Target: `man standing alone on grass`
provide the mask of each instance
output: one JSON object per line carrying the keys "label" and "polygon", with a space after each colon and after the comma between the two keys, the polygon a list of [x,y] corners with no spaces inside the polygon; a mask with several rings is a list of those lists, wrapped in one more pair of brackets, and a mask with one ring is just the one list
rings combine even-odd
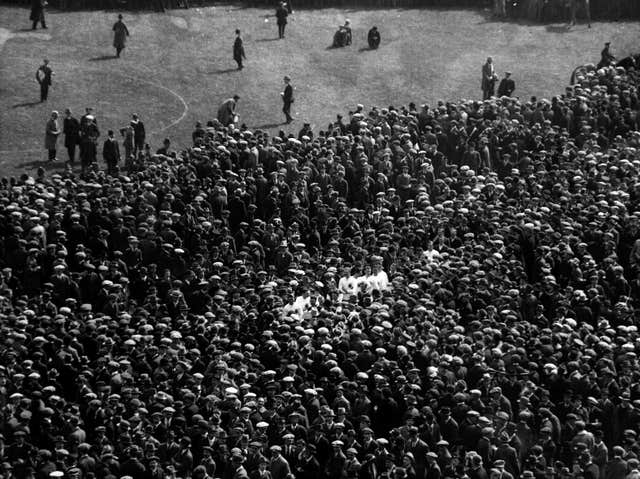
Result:
{"label": "man standing alone on grass", "polygon": [[285,29],[287,22],[288,11],[285,6],[284,2],[280,2],[278,7],[276,11],[276,15],[278,27],[278,34],[280,39],[284,38]]}
{"label": "man standing alone on grass", "polygon": [[38,22],[40,22],[43,29],[47,29],[44,10],[46,4],[46,0],[31,0],[31,6],[30,19],[32,22],[32,28],[33,30],[37,29]]}
{"label": "man standing alone on grass", "polygon": [[40,86],[40,101],[43,102],[47,100],[49,88],[52,83],[52,77],[54,73],[52,69],[49,65],[49,60],[45,58],[43,64],[39,67],[36,73],[36,79]]}
{"label": "man standing alone on grass", "polygon": [[123,17],[120,13],[118,16],[118,21],[113,25],[114,38],[113,45],[116,50],[116,57],[120,58],[120,53],[125,47],[126,41],[126,37],[129,37],[129,32],[126,26],[122,21]]}
{"label": "man standing alone on grass", "polygon": [[49,120],[46,125],[45,140],[45,148],[48,152],[48,161],[52,162],[56,160],[56,155],[57,143],[58,137],[61,132],[58,125],[58,119],[59,115],[57,111],[53,111]]}
{"label": "man standing alone on grass", "polygon": [[285,115],[287,124],[292,123],[293,119],[290,113],[291,105],[294,101],[293,94],[293,88],[290,83],[291,80],[289,76],[284,76],[284,80],[285,86],[284,90],[281,94],[283,102],[283,110],[282,110]]}
{"label": "man standing alone on grass", "polygon": [[233,47],[233,55],[234,59],[238,65],[238,70],[243,69],[243,59],[246,59],[245,52],[243,45],[243,41],[240,35],[240,29],[235,29],[236,36]]}
{"label": "man standing alone on grass", "polygon": [[79,143],[80,137],[80,123],[72,114],[71,110],[68,107],[65,111],[65,118],[63,122],[63,132],[65,136],[65,146],[68,152],[69,157],[68,162],[72,167],[74,163],[76,147]]}

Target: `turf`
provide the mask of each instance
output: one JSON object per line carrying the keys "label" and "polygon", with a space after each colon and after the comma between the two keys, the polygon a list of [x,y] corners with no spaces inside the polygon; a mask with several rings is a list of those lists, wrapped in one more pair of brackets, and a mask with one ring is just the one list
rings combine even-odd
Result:
{"label": "turf", "polygon": [[[155,13],[123,13],[131,36],[121,59],[113,59],[111,28],[117,15],[113,12],[48,12],[48,30],[38,30],[34,36],[29,28],[28,9],[0,6],[0,40],[6,40],[0,51],[0,176],[33,169],[47,156],[43,148],[44,126],[51,110],[69,107],[80,115],[85,106],[94,106],[101,129],[124,127],[134,111],[145,121],[154,147],[167,135],[178,145],[188,146],[194,121],[213,118],[220,102],[237,92],[241,97],[238,109],[243,122],[252,127],[295,132],[308,120],[316,130],[324,127],[339,113],[345,113],[357,104],[385,106],[479,97],[481,65],[489,54],[494,57],[498,73],[511,69],[520,98],[551,96],[562,91],[575,64],[597,61],[604,41],[610,41],[618,57],[632,52],[637,38],[638,23],[594,23],[590,30],[583,24],[568,30],[562,24],[542,25],[494,22],[485,11],[463,10],[341,10],[335,9],[295,11],[283,40],[278,40],[273,10],[220,6]],[[56,74],[48,103],[39,105],[35,72],[44,57],[49,58]],[[284,73],[291,76],[295,87],[294,124],[282,125],[280,92]],[[329,49],[334,31],[348,17],[354,28],[354,45],[341,49]],[[245,70],[236,72],[231,52],[235,28],[242,28],[247,58]],[[383,37],[379,51],[366,51],[366,34],[371,25],[377,25]]]}

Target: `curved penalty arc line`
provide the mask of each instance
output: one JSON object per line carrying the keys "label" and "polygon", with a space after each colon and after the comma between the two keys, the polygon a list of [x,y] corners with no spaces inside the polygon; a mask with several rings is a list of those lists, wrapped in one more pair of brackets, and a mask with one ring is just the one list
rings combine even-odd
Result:
{"label": "curved penalty arc line", "polygon": [[[145,83],[166,91],[167,92],[181,103],[183,108],[182,112],[179,117],[163,127],[159,129],[150,131],[150,134],[156,134],[167,130],[177,125],[186,117],[189,111],[189,107],[184,98],[180,94],[168,87],[157,82],[119,72],[112,72],[121,77],[141,83]],[[32,153],[44,151],[43,149],[13,149],[11,150],[0,150],[0,154],[23,153]],[[23,60],[25,59],[22,57],[7,57],[4,58],[13,58]]]}

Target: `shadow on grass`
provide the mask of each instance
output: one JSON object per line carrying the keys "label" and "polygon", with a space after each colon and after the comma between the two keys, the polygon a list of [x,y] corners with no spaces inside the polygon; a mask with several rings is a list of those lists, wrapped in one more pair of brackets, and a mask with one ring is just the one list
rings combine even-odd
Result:
{"label": "shadow on grass", "polygon": [[277,37],[276,37],[272,38],[266,38],[256,39],[255,42],[268,42],[277,41],[281,39]]}
{"label": "shadow on grass", "polygon": [[378,49],[376,48],[372,48],[368,46],[364,47],[362,47],[358,49],[358,53],[359,53],[370,51],[374,51]]}
{"label": "shadow on grass", "polygon": [[42,102],[38,101],[37,101],[33,100],[35,101],[30,101],[16,104],[11,107],[14,109],[26,107],[32,107],[40,104]]}
{"label": "shadow on grass", "polygon": [[46,169],[65,169],[65,161],[60,160],[53,162],[46,160],[42,159],[40,160],[33,160],[24,162],[19,165],[19,168],[26,169],[33,169],[37,168],[42,167]]}
{"label": "shadow on grass", "polygon": [[118,58],[117,55],[101,55],[103,56],[94,57],[89,59],[89,61],[104,61],[113,60]]}
{"label": "shadow on grass", "polygon": [[268,129],[280,127],[287,124],[284,120],[283,122],[273,123],[264,124],[253,127],[255,129]]}
{"label": "shadow on grass", "polygon": [[565,25],[546,25],[545,28],[547,32],[552,33],[566,33],[570,31],[571,30],[571,26],[567,24],[563,24]]}
{"label": "shadow on grass", "polygon": [[234,72],[239,71],[238,68],[229,68],[225,69],[221,69],[212,71],[208,74],[214,74],[219,75],[226,74]]}

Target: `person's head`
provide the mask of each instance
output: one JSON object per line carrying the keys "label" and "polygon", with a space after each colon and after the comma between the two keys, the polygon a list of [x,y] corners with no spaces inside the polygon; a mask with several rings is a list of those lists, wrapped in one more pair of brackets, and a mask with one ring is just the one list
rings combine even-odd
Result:
{"label": "person's head", "polygon": [[505,71],[505,77],[508,78],[511,76],[511,72],[507,71],[506,73]]}
{"label": "person's head", "polygon": [[60,116],[59,115],[58,111],[52,111],[51,116],[51,118],[55,120],[56,119]]}
{"label": "person's head", "polygon": [[240,98],[240,96],[236,94],[236,95],[233,96],[234,101],[236,101],[237,102]]}
{"label": "person's head", "polygon": [[43,61],[44,65],[48,65],[49,64],[49,60],[45,58]]}
{"label": "person's head", "polygon": [[108,130],[108,135],[111,139],[114,135],[114,131],[112,130]]}
{"label": "person's head", "polygon": [[284,82],[288,84],[290,81],[290,77],[286,75],[284,77]]}
{"label": "person's head", "polygon": [[487,63],[490,64],[493,62],[492,57],[487,57]]}
{"label": "person's head", "polygon": [[236,29],[235,32],[236,35],[240,35],[241,32],[240,29]]}
{"label": "person's head", "polygon": [[65,115],[68,117],[70,117],[72,113],[72,111],[68,108],[66,108],[65,111]]}
{"label": "person's head", "polygon": [[121,20],[123,19],[123,15],[122,14],[118,14],[118,19]]}

